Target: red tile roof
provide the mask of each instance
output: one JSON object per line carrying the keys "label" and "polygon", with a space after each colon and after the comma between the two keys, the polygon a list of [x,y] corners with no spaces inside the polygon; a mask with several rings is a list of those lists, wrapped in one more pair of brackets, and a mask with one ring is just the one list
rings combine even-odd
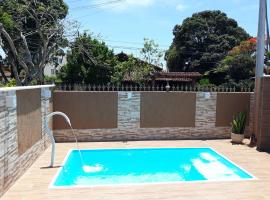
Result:
{"label": "red tile roof", "polygon": [[[196,72],[155,72],[151,75],[151,79],[145,81],[152,81],[150,80],[159,81],[167,81],[184,82],[191,82],[196,79],[201,77],[202,76],[200,73]],[[124,81],[133,81],[132,75],[128,74],[125,74],[124,79]]]}
{"label": "red tile roof", "polygon": [[153,75],[153,77],[158,78],[169,78],[173,79],[190,78],[198,78],[202,76],[199,72],[155,72]]}

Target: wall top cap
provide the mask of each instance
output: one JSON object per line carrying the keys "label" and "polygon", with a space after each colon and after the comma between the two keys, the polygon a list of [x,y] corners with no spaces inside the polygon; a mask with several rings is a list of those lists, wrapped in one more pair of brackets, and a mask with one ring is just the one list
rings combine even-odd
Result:
{"label": "wall top cap", "polygon": [[11,91],[24,90],[35,89],[44,88],[48,88],[55,87],[54,83],[53,85],[40,85],[30,86],[26,86],[10,87],[6,87],[0,88],[0,92]]}

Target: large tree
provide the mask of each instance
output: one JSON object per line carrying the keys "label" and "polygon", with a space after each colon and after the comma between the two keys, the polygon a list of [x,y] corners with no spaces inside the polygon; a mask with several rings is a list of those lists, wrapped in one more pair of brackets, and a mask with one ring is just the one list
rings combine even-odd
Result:
{"label": "large tree", "polygon": [[[45,66],[50,60],[52,56],[60,47],[65,45],[66,41],[64,38],[64,29],[63,20],[66,16],[68,12],[68,8],[63,0],[4,0],[0,2],[0,44],[6,55],[8,61],[12,68],[12,74],[16,81],[17,85],[28,85],[32,80],[36,80],[41,84],[43,81],[43,71]],[[20,81],[20,73],[24,75],[24,79]]]}
{"label": "large tree", "polygon": [[168,67],[170,71],[196,71],[204,74],[206,72],[214,68],[218,62],[226,56],[227,52],[244,40],[248,39],[249,37],[245,30],[238,26],[237,22],[230,18],[228,18],[226,14],[220,11],[203,11],[192,15],[192,17],[185,19],[181,25],[175,25],[173,32],[174,38],[170,48],[166,53],[165,59],[166,59]]}
{"label": "large tree", "polygon": [[70,46],[70,50],[67,55],[67,64],[62,68],[59,76],[63,82],[74,84],[72,83],[96,84],[109,83],[116,63],[116,59],[112,50],[109,49],[107,45],[103,42],[98,41],[97,39],[93,39],[89,34],[84,33],[84,34],[78,36],[75,40]]}

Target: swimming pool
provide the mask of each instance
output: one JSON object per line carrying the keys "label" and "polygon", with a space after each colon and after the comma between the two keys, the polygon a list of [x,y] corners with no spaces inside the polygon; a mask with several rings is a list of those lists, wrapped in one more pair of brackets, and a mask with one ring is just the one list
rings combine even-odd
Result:
{"label": "swimming pool", "polygon": [[50,186],[52,188],[83,187],[128,184],[139,184],[160,183],[206,181],[221,181],[246,180],[255,179],[252,175],[224,157],[211,148],[139,148],[137,149],[108,149],[86,150],[81,150],[82,160],[80,158],[80,152],[77,150],[70,150],[65,160],[63,165],[54,178]]}

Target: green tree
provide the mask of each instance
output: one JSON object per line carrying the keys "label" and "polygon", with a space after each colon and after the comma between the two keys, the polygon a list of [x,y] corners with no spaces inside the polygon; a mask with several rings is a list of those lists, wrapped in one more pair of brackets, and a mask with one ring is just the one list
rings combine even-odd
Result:
{"label": "green tree", "polygon": [[162,66],[161,59],[163,56],[162,50],[161,52],[159,49],[159,45],[153,40],[149,40],[151,39],[144,38],[144,45],[142,49],[141,50],[141,54],[144,61],[150,64],[152,64],[158,66]]}
{"label": "green tree", "polygon": [[254,75],[255,63],[255,59],[254,54],[256,50],[256,42],[252,42],[251,40],[247,40],[242,42],[237,46],[233,48],[223,60],[221,60],[216,68],[208,72],[208,75],[212,83],[216,84],[217,85],[230,83],[231,87],[232,85],[234,86],[241,82],[250,82],[250,80]]}
{"label": "green tree", "polygon": [[[0,37],[1,41],[0,44],[6,55],[8,61],[12,68],[12,75],[16,80],[17,85],[28,85],[32,80],[36,80],[40,83],[43,83],[43,71],[45,66],[50,60],[52,56],[60,47],[63,47],[68,43],[64,36],[64,29],[63,20],[66,16],[68,12],[68,7],[63,0],[4,0],[0,2]],[[25,78],[21,81],[18,74],[25,74]]]}
{"label": "green tree", "polygon": [[121,83],[125,78],[129,78],[132,82],[138,83],[142,83],[146,82],[150,80],[150,75],[152,71],[153,73],[153,68],[146,62],[144,62],[136,58],[134,58],[131,54],[128,59],[127,61],[121,62],[118,63],[115,68],[115,71],[112,77],[112,82],[117,83]]}
{"label": "green tree", "polygon": [[70,50],[67,55],[67,64],[62,68],[59,76],[62,81],[66,83],[74,83],[97,84],[106,83],[110,82],[113,71],[116,64],[116,59],[112,50],[109,49],[104,42],[101,42],[96,39],[94,39],[88,34],[84,33],[76,38],[74,42],[70,45]]}
{"label": "green tree", "polygon": [[251,55],[245,54],[239,54],[232,59],[229,66],[228,74],[229,78],[233,80],[234,82],[238,83],[242,80],[247,80],[251,79],[254,75],[255,63],[255,59],[250,56]]}
{"label": "green tree", "polygon": [[181,25],[176,25],[173,30],[174,38],[170,48],[166,53],[165,58],[167,62],[167,65],[170,71],[196,71],[204,74],[206,72],[216,67],[216,64],[226,56],[227,52],[244,40],[248,39],[249,37],[245,30],[238,26],[237,22],[230,18],[228,18],[226,14],[220,11],[205,11],[193,14],[191,18],[186,18]]}

